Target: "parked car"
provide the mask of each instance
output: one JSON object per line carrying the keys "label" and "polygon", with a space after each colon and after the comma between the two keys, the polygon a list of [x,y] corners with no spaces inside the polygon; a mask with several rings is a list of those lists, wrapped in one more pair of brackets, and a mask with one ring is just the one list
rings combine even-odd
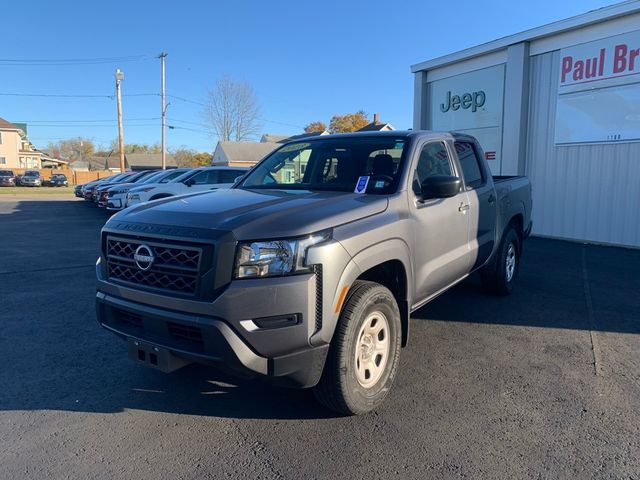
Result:
{"label": "parked car", "polygon": [[79,198],[83,198],[82,188],[84,187],[84,184],[79,184],[74,187],[74,195]]}
{"label": "parked car", "polygon": [[42,178],[39,171],[35,171],[29,170],[24,173],[20,180],[20,186],[27,186],[38,187],[42,186]]}
{"label": "parked car", "polygon": [[131,172],[126,172],[99,179],[84,184],[82,189],[83,197],[85,200],[94,202],[95,189],[100,185],[104,185],[108,182],[115,182],[119,180],[127,177],[131,175]]}
{"label": "parked car", "polygon": [[13,171],[9,170],[0,170],[0,186],[15,186],[15,176]]}
{"label": "parked car", "polygon": [[287,143],[267,156],[230,189],[166,199],[129,208],[113,216],[102,229],[101,257],[97,264],[97,311],[99,324],[127,341],[130,358],[168,373],[191,362],[226,366],[279,384],[302,388],[313,387],[318,400],[329,408],[345,414],[361,414],[379,406],[391,388],[399,363],[400,348],[408,343],[410,314],[478,270],[487,288],[499,294],[510,294],[517,278],[523,243],[531,229],[531,185],[526,177],[492,177],[482,149],[474,137],[462,134],[421,131],[392,131],[323,136]]}
{"label": "parked car", "polygon": [[109,188],[115,185],[118,186],[122,185],[135,183],[140,182],[149,177],[157,173],[157,170],[147,170],[145,171],[137,172],[126,178],[112,184],[99,186],[96,191],[97,193],[96,195],[98,206],[102,208],[106,208]]}
{"label": "parked car", "polygon": [[59,187],[68,186],[68,180],[65,174],[59,173],[54,173],[56,174],[52,174],[48,182],[48,185],[52,187]]}
{"label": "parked car", "polygon": [[165,184],[191,170],[187,168],[177,168],[169,170],[161,170],[143,179],[142,181],[117,185],[108,189],[107,198],[107,203],[106,207],[108,210],[117,211],[127,207],[128,203],[128,194],[131,189],[141,188],[148,191],[156,187]]}
{"label": "parked car", "polygon": [[141,187],[131,190],[127,200],[129,206],[151,200],[155,200],[168,197],[209,190],[223,189],[231,187],[237,178],[245,174],[248,170],[247,168],[218,166],[216,167],[203,167],[194,169],[187,172],[173,180],[165,184],[159,185],[151,189],[146,189]]}

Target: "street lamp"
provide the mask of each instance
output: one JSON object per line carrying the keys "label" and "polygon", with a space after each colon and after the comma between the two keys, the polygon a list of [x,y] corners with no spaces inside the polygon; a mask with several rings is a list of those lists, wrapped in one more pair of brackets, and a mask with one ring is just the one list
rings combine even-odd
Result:
{"label": "street lamp", "polygon": [[123,174],[125,170],[123,135],[122,113],[121,94],[121,83],[124,78],[124,73],[118,68],[115,73],[116,84],[117,100],[118,121],[119,137],[120,170]]}

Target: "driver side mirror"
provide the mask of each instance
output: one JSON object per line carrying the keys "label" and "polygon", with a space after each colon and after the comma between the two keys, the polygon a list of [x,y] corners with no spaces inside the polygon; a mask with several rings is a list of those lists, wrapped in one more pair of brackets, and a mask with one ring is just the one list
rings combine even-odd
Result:
{"label": "driver side mirror", "polygon": [[188,187],[190,187],[195,184],[195,180],[192,178],[190,178],[186,180],[185,179],[184,184]]}
{"label": "driver side mirror", "polygon": [[439,198],[449,198],[458,194],[460,190],[462,183],[459,177],[446,175],[434,175],[426,178],[421,185],[421,199],[423,200]]}

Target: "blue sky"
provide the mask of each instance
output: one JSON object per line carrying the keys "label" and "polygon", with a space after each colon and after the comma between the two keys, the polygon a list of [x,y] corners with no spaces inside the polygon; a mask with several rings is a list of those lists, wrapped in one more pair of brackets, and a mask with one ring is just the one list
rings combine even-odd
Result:
{"label": "blue sky", "polygon": [[[262,110],[262,132],[292,134],[301,132],[306,123],[361,109],[371,115],[375,113],[398,128],[411,128],[414,84],[409,65],[494,39],[611,4],[616,2],[592,0],[519,2],[505,0],[430,2],[336,1],[314,2],[204,1],[131,0],[127,2],[31,0],[26,10],[21,2],[10,2],[3,6],[3,39],[2,60],[90,59],[147,55],[144,60],[75,65],[11,65],[0,61],[0,93],[71,95],[114,95],[114,71],[117,66],[125,72],[123,86],[124,134],[126,143],[155,143],[160,141],[160,97],[160,63],[155,57],[164,49],[168,52],[166,92],[191,101],[169,98],[168,124],[177,128],[166,132],[168,149],[182,146],[210,152],[218,139],[210,137],[203,126],[200,104],[219,76],[226,73],[253,86]],[[30,138],[37,147],[44,148],[48,141],[83,136],[105,146],[117,136],[116,103],[110,98],[21,97],[0,95],[0,117],[13,122],[28,121]]]}

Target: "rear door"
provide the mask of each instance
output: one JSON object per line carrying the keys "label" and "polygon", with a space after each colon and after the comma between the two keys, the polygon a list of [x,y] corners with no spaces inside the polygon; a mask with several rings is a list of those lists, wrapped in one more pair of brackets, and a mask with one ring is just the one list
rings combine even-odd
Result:
{"label": "rear door", "polygon": [[194,192],[199,191],[209,190],[218,188],[219,178],[219,170],[204,170],[196,174],[192,179],[193,183],[188,191],[190,193]]}
{"label": "rear door", "polygon": [[409,195],[411,201],[409,206],[414,223],[414,298],[417,304],[464,276],[469,270],[469,256],[468,233],[469,225],[467,212],[468,204],[467,192],[463,189],[454,197],[421,201],[419,197],[421,183],[430,175],[460,175],[451,159],[451,153],[443,141],[428,141],[418,147],[419,157],[412,167],[412,190]]}
{"label": "rear door", "polygon": [[495,191],[490,173],[485,169],[485,165],[481,160],[481,150],[474,142],[457,140],[454,144],[459,164],[462,169],[466,191],[469,201],[469,239],[471,268],[475,268],[484,264],[491,254],[495,243],[496,233],[497,210]]}

